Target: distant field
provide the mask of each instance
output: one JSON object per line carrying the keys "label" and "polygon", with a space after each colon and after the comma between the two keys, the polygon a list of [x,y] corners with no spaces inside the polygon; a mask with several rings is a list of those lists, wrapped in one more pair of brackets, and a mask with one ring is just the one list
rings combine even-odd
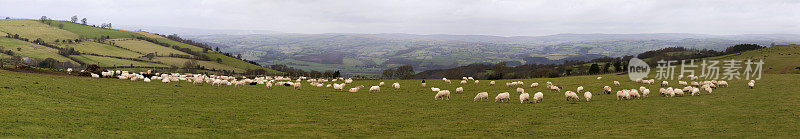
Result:
{"label": "distant field", "polygon": [[[713,94],[668,98],[657,96],[658,85],[645,85],[654,91],[649,98],[618,101],[611,95],[600,94],[601,87],[619,79],[623,85],[612,89],[639,88],[638,84],[628,81],[625,75],[604,75],[604,80],[596,80],[594,75],[560,78],[520,79],[526,83],[551,81],[573,91],[579,84],[595,94],[592,101],[564,102],[563,92],[554,93],[541,88],[524,87],[527,92],[541,92],[545,93],[543,102],[520,104],[514,88],[507,88],[503,84],[512,80],[499,80],[497,86],[488,86],[486,79],[478,85],[444,84],[440,79],[427,80],[429,87],[419,87],[420,80],[399,80],[402,87],[399,91],[387,86],[395,80],[383,80],[388,84],[378,93],[368,93],[366,88],[359,93],[338,92],[328,88],[311,87],[305,82],[300,92],[280,85],[270,90],[261,85],[235,88],[231,86],[215,87],[182,82],[165,84],[160,82],[146,83],[138,81],[17,73],[0,70],[0,116],[3,123],[0,133],[5,136],[29,138],[85,138],[154,137],[165,138],[180,137],[287,138],[356,138],[367,137],[390,138],[394,137],[441,138],[517,137],[522,138],[545,137],[574,138],[588,137],[603,138],[673,138],[682,137],[705,138],[792,138],[800,135],[800,100],[800,94],[790,90],[800,90],[796,83],[800,76],[796,74],[766,74],[754,90],[744,87],[745,81],[730,81],[731,87],[716,89]],[[475,93],[489,91],[490,99],[501,92],[511,92],[511,103],[472,102]],[[429,86],[452,90],[460,86],[465,87],[465,94],[453,93],[450,100],[434,101]],[[370,86],[377,84],[378,80],[354,81],[348,88],[358,85]]]}
{"label": "distant field", "polygon": [[800,45],[779,45],[773,47],[757,50],[744,52],[736,54],[727,55],[718,57],[709,58],[709,59],[722,60],[731,60],[729,59],[745,60],[749,59],[754,60],[764,59],[765,65],[762,69],[767,73],[792,73],[796,74],[800,73],[800,53]]}
{"label": "distant field", "polygon": [[99,38],[108,36],[111,38],[134,38],[137,36],[142,36],[142,35],[134,33],[112,29],[106,29],[94,27],[66,21],[53,21],[52,26],[57,27],[60,25],[63,25],[63,29],[72,32],[85,38]]}
{"label": "distant field", "polygon": [[[0,48],[4,51],[11,50],[15,53],[13,54],[24,57],[36,58],[42,60],[49,58],[53,58],[58,61],[63,62],[70,62],[74,64],[79,64],[71,60],[58,54],[58,50],[39,45],[33,44],[19,40],[2,37],[0,37]],[[17,48],[21,48],[21,51],[17,51]]]}
{"label": "distant field", "polygon": [[[198,64],[208,69],[225,70],[232,70],[238,72],[245,72],[244,70],[214,62],[207,61],[203,61],[197,60]],[[171,65],[179,67],[183,67],[185,62],[189,60],[187,59],[178,58],[170,57],[157,57],[152,60],[153,61],[158,61],[163,63],[167,65]]]}
{"label": "distant field", "polygon": [[64,44],[59,47],[66,48],[73,48],[78,51],[84,53],[89,53],[110,56],[115,56],[129,58],[137,58],[143,56],[143,55],[132,51],[126,50],[112,46],[104,44],[89,41],[85,41],[78,44]]}
{"label": "distant field", "polygon": [[187,53],[170,48],[155,44],[145,41],[133,39],[115,39],[111,41],[110,41],[121,47],[125,48],[145,54],[152,53],[157,53],[158,56],[169,56],[170,53],[177,54],[185,55],[189,55]]}
{"label": "distant field", "polygon": [[[224,64],[246,70],[255,69],[264,69],[268,71],[272,71],[275,72],[274,70],[262,67],[236,59],[228,57],[220,53],[212,51],[207,51],[209,52],[204,54],[208,56],[213,60],[214,60],[218,58],[222,60]],[[201,52],[203,51],[203,49],[199,47],[186,44],[171,40],[167,38],[157,35],[151,33],[134,31],[136,32],[135,33],[141,34],[147,36],[145,37],[153,38],[157,39],[160,42],[164,42],[169,44],[178,46],[182,48],[188,48],[192,50],[192,51]]]}
{"label": "distant field", "polygon": [[[50,26],[37,21],[32,20],[14,19],[0,19],[0,31],[13,34],[19,34],[23,38],[27,38],[31,41],[36,40],[38,37],[47,42],[52,42],[57,39],[61,40],[68,39],[77,39],[79,38],[77,34],[67,31],[59,29],[56,27]],[[0,35],[5,36],[7,34],[0,34]]]}
{"label": "distant field", "polygon": [[72,55],[70,56],[78,60],[82,61],[87,64],[96,64],[102,67],[126,66],[132,66],[130,65],[137,66],[158,67],[170,67],[165,65],[153,63],[142,62],[129,60],[113,58],[96,56],[88,55]]}

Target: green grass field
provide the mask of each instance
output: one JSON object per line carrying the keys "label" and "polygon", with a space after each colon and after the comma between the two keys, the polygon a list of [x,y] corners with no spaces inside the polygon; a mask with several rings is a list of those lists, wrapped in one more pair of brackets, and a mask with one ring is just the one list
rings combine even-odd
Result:
{"label": "green grass field", "polygon": [[130,65],[137,66],[158,67],[169,67],[169,66],[161,64],[136,61],[128,60],[124,59],[120,59],[108,57],[104,57],[89,55],[71,55],[71,57],[84,62],[87,64],[97,64],[98,66],[105,67],[126,66],[132,66]]}
{"label": "green grass field", "polygon": [[[527,92],[545,92],[544,102],[536,104],[530,103],[520,104],[514,89],[505,87],[504,83],[511,80],[499,80],[497,86],[488,86],[488,81],[481,81],[480,85],[445,84],[439,79],[428,80],[428,87],[419,87],[420,80],[401,80],[401,90],[395,90],[388,87],[393,81],[388,81],[380,93],[368,93],[366,88],[359,93],[337,92],[329,88],[310,87],[306,82],[300,92],[280,85],[270,90],[262,86],[229,87],[212,87],[207,84],[199,86],[184,82],[166,84],[158,82],[149,83],[114,79],[94,79],[82,77],[22,73],[0,70],[0,115],[2,124],[0,135],[10,137],[42,138],[139,137],[181,138],[192,137],[283,138],[377,137],[454,138],[509,137],[562,137],[628,138],[676,137],[759,138],[768,137],[791,138],[799,135],[800,105],[797,82],[799,74],[768,74],[758,82],[756,89],[747,89],[742,81],[730,81],[731,87],[716,89],[713,94],[667,98],[652,94],[649,98],[618,101],[611,95],[600,95],[601,87],[615,80],[623,81],[621,86],[613,89],[640,87],[622,75],[604,75],[604,80],[596,80],[594,76],[585,76],[549,79],[522,79],[526,83],[551,81],[573,91],[579,84],[595,94],[592,102],[565,102],[562,93],[552,93],[541,88],[525,88]],[[500,92],[512,92],[511,103],[472,102],[475,93],[489,91],[491,99]],[[431,86],[452,90],[459,86],[465,87],[465,94],[452,94],[451,100],[434,101]],[[365,80],[347,86],[378,84],[376,80]],[[658,85],[646,86],[657,93]]]}
{"label": "green grass field", "polygon": [[134,38],[138,36],[144,36],[139,34],[113,29],[106,29],[94,27],[66,21],[54,21],[49,25],[56,27],[63,24],[63,29],[74,33],[85,38],[99,38],[107,36],[111,38]]}
{"label": "green grass field", "polygon": [[[78,64],[77,63],[65,57],[58,54],[58,50],[51,48],[39,45],[34,44],[19,40],[4,37],[0,37],[0,47],[3,51],[12,50],[14,53],[14,55],[31,58],[35,58],[43,60],[47,58],[52,58],[58,61],[63,62],[70,62],[74,64]],[[21,48],[21,51],[18,51],[17,48]]]}
{"label": "green grass field", "polygon": [[[226,65],[214,62],[208,61],[201,61],[199,60],[197,61],[200,66],[206,66],[204,67],[208,69],[227,70],[232,70],[238,72],[245,72],[245,70],[240,69]],[[169,57],[157,57],[152,60],[152,61],[156,61],[161,62],[167,65],[171,65],[179,67],[183,67],[184,63],[189,60],[188,59]]]}
{"label": "green grass field", "polygon": [[93,42],[92,42],[86,41],[88,42],[83,42],[76,44],[64,44],[59,46],[62,48],[73,48],[78,51],[84,53],[89,53],[102,55],[109,56],[113,56],[129,58],[137,58],[143,56],[142,54],[137,53],[133,51],[126,50],[112,46],[104,44]]}
{"label": "green grass field", "polygon": [[[0,31],[13,34],[19,34],[23,38],[27,38],[32,41],[40,38],[47,42],[51,42],[57,39],[61,40],[68,39],[77,39],[79,38],[77,34],[51,26],[42,23],[38,21],[33,20],[13,19],[0,19]],[[7,34],[1,34],[4,36]]]}
{"label": "green grass field", "polygon": [[[212,51],[207,51],[209,52],[204,54],[208,56],[213,60],[217,59],[217,58],[221,59],[223,64],[242,69],[246,70],[257,69],[264,69],[271,72],[278,72],[271,69],[266,68],[251,64],[244,61],[228,57],[220,53]],[[168,44],[177,46],[183,48],[188,48],[194,51],[198,52],[202,52],[204,50],[200,47],[194,46],[186,44],[171,40],[162,36],[150,33],[134,31],[134,33],[142,34],[147,37],[156,39],[160,42],[168,43]]]}
{"label": "green grass field", "polygon": [[158,56],[169,56],[170,53],[174,54],[189,55],[189,54],[170,48],[151,43],[146,41],[131,39],[115,39],[110,42],[112,42],[121,47],[146,54],[149,53],[157,53]]}
{"label": "green grass field", "polygon": [[765,65],[763,68],[766,73],[789,73],[796,74],[800,73],[800,54],[800,45],[779,45],[773,47],[734,54],[710,58],[708,59],[715,60],[728,60],[732,59],[743,60],[747,60],[749,59],[757,61],[760,59],[764,59]]}

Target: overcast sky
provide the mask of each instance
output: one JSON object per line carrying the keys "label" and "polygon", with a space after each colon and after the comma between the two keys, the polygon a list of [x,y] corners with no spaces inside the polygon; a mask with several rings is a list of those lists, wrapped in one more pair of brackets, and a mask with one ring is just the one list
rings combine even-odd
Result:
{"label": "overcast sky", "polygon": [[54,19],[66,19],[73,15],[87,18],[91,24],[110,22],[117,25],[140,25],[219,29],[268,30],[293,33],[402,33],[425,34],[468,34],[479,35],[524,36],[546,35],[562,33],[690,33],[713,34],[800,33],[800,0],[785,1],[759,0],[726,0],[714,1],[662,0],[655,1],[635,0],[518,0],[394,0],[390,1],[376,0],[166,0],[0,0],[0,17],[35,18],[45,15]]}

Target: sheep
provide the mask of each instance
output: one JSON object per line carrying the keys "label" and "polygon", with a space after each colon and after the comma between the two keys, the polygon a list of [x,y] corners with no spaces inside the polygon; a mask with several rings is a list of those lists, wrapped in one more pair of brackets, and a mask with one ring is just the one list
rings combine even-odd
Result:
{"label": "sheep", "polygon": [[556,92],[560,92],[561,88],[557,86],[551,86],[550,90],[551,88],[551,90]]}
{"label": "sheep", "polygon": [[506,103],[507,102],[510,100],[510,94],[507,92],[502,93],[498,94],[495,98],[495,102],[498,102],[498,100],[501,102],[503,102],[504,99]]}
{"label": "sheep", "polygon": [[478,93],[474,99],[474,101],[478,101],[479,100],[481,101],[488,100],[488,93],[486,92],[482,92]]}
{"label": "sheep", "polygon": [[692,88],[690,92],[692,93],[689,93],[693,96],[697,95],[698,97],[700,94],[700,92],[699,88]]}
{"label": "sheep", "polygon": [[597,77],[597,80],[601,80],[603,78],[601,77]]}
{"label": "sheep", "polygon": [[642,97],[648,97],[648,96],[650,92],[650,90],[645,88],[645,89],[642,90]]}
{"label": "sheep", "polygon": [[683,96],[684,94],[684,93],[681,89],[675,88],[673,91],[675,95],[679,96]]}
{"label": "sheep", "polygon": [[633,89],[629,91],[630,98],[636,98],[641,99],[641,96],[638,91],[639,90]]}
{"label": "sheep", "polygon": [[639,83],[644,83],[644,81],[640,78],[638,78],[634,80],[636,81],[634,82]]}
{"label": "sheep", "polygon": [[576,90],[577,93],[579,93],[584,90],[584,87],[583,86],[579,86]]}
{"label": "sheep", "polygon": [[378,86],[384,86],[385,83],[384,82],[380,82]]}
{"label": "sheep", "polygon": [[149,78],[144,78],[143,81],[146,82],[151,82],[151,79]]}
{"label": "sheep", "polygon": [[612,90],[610,86],[604,86],[603,89],[606,94],[611,94]]}
{"label": "sheep", "polygon": [[571,101],[569,100],[574,99],[575,101],[579,101],[580,100],[576,93],[571,91],[566,91],[565,93],[565,97],[567,101]]}
{"label": "sheep", "polygon": [[431,87],[431,90],[434,92],[438,92],[441,90],[438,88]]}
{"label": "sheep", "polygon": [[489,86],[491,86],[495,85],[496,82],[494,81],[490,81]]}
{"label": "sheep", "polygon": [[540,86],[538,85],[540,84],[535,82],[531,84],[530,87],[533,88]]}
{"label": "sheep", "polygon": [[713,89],[708,86],[703,86],[705,87],[700,87],[702,88],[709,94],[711,94],[713,91]]}
{"label": "sheep", "polygon": [[479,84],[479,80],[474,80],[475,85],[478,85]]}
{"label": "sheep", "polygon": [[590,99],[592,98],[592,96],[591,92],[588,92],[588,91],[584,93],[584,96],[587,102],[591,100]]}
{"label": "sheep", "polygon": [[661,86],[663,87],[667,87],[669,83],[667,82],[669,81],[662,81]]}
{"label": "sheep", "polygon": [[621,90],[616,93],[617,100],[629,99],[630,97],[630,95],[628,91],[626,90]]}
{"label": "sheep", "polygon": [[168,78],[163,78],[162,81],[162,83],[169,83],[170,81],[170,79]]}
{"label": "sheep", "polygon": [[396,89],[400,89],[400,84],[397,82],[396,82],[392,84],[392,88],[393,87]]}
{"label": "sheep", "polygon": [[380,86],[372,86],[371,88],[370,86],[369,93],[377,92],[380,92]]}
{"label": "sheep", "polygon": [[294,89],[299,90],[300,90],[300,89],[302,85],[302,83],[298,82],[299,83],[295,83],[292,85]]}
{"label": "sheep", "polygon": [[699,86],[699,83],[695,81],[693,81],[689,84],[692,86]]}
{"label": "sheep", "polygon": [[350,88],[349,91],[349,92],[354,93],[358,92],[360,88],[358,87],[354,88]]}
{"label": "sheep", "polygon": [[751,89],[755,88],[754,87],[755,82],[756,81],[752,80],[751,81],[747,83],[748,87]]}
{"label": "sheep", "polygon": [[466,77],[462,77],[462,80],[468,80],[468,78]]}
{"label": "sheep", "polygon": [[472,77],[467,77],[468,80],[476,80]]}
{"label": "sheep", "polygon": [[343,90],[345,85],[344,83],[338,84],[335,83],[332,85],[334,90],[341,91]]}
{"label": "sheep", "polygon": [[434,99],[436,100],[440,99],[444,100],[446,96],[446,99],[449,100],[450,96],[450,92],[447,90],[441,90],[443,91],[438,91],[438,92],[435,97]]}
{"label": "sheep", "polygon": [[674,89],[670,87],[666,89],[665,90],[665,96],[674,97],[676,94],[674,90],[672,90]]}
{"label": "sheep", "polygon": [[421,83],[421,87],[426,87],[426,83]]}
{"label": "sheep", "polygon": [[688,86],[688,83],[684,81],[678,81],[678,83],[679,85]]}
{"label": "sheep", "polygon": [[648,88],[645,87],[643,86],[640,86],[639,90],[643,90],[642,91]]}
{"label": "sheep", "polygon": [[620,86],[620,82],[618,81],[613,81],[613,84],[616,86]]}
{"label": "sheep", "polygon": [[451,84],[451,81],[449,80],[444,80],[445,83],[450,84]]}
{"label": "sheep", "polygon": [[530,96],[528,93],[524,93],[523,91],[523,93],[519,95],[520,103],[524,103],[524,102],[529,100]]}
{"label": "sheep", "polygon": [[719,87],[727,87],[728,85],[727,81],[719,81],[718,83]]}
{"label": "sheep", "polygon": [[468,82],[465,80],[463,80],[459,83],[462,84],[466,84]]}
{"label": "sheep", "polygon": [[459,87],[457,88],[456,89],[456,93],[463,93],[463,87]]}
{"label": "sheep", "polygon": [[324,87],[328,88],[332,87],[332,84],[328,84]]}
{"label": "sheep", "polygon": [[516,91],[518,93],[524,93],[525,92],[523,88],[517,88]]}
{"label": "sheep", "polygon": [[268,89],[272,89],[270,88],[274,85],[270,82],[266,82],[268,83],[265,83],[265,85]]}
{"label": "sheep", "polygon": [[533,102],[536,103],[541,102],[543,98],[543,94],[542,92],[538,92],[534,94]]}
{"label": "sheep", "polygon": [[90,73],[92,78],[99,78],[100,76],[98,74]]}

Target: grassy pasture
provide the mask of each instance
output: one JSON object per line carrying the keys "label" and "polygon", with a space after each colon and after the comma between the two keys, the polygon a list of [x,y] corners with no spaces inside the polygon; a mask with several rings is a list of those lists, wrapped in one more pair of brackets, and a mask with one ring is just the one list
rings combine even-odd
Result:
{"label": "grassy pasture", "polygon": [[[545,92],[544,102],[536,104],[530,103],[520,104],[514,89],[505,87],[503,83],[517,80],[498,80],[496,86],[488,86],[488,81],[482,81],[478,86],[471,83],[464,85],[443,83],[440,79],[427,80],[429,87],[419,87],[420,80],[400,80],[402,88],[396,91],[388,86],[394,81],[388,80],[380,93],[368,93],[366,88],[359,93],[337,92],[329,88],[310,87],[306,82],[300,92],[281,86],[268,89],[260,85],[240,87],[214,87],[207,85],[195,85],[185,82],[164,84],[159,82],[149,83],[124,80],[19,73],[0,70],[0,114],[2,125],[0,135],[14,137],[231,137],[251,138],[272,137],[516,137],[589,137],[612,138],[689,137],[718,137],[722,138],[743,137],[790,137],[799,136],[800,94],[792,90],[800,89],[796,84],[800,75],[793,74],[785,75],[767,74],[754,89],[746,89],[743,81],[730,81],[731,87],[718,89],[712,94],[667,98],[652,94],[649,98],[621,101],[614,100],[614,96],[600,94],[602,86],[611,84],[612,79],[622,81],[622,86],[613,89],[638,88],[638,84],[628,81],[625,75],[604,75],[604,80],[596,80],[594,75],[564,78],[522,79],[525,83],[552,81],[570,91],[581,85],[595,94],[593,101],[567,102],[563,100],[563,92],[552,93],[541,88],[524,87],[527,92]],[[490,92],[490,98],[501,92],[512,92],[511,103],[472,102],[473,95],[483,91]],[[431,86],[452,90],[459,86],[465,87],[465,94],[452,94],[451,100],[434,101]],[[347,86],[378,84],[376,80],[365,80]],[[658,85],[651,85],[647,88],[657,92]]]}
{"label": "grassy pasture", "polygon": [[54,27],[58,27],[59,25],[63,25],[63,29],[76,34],[85,38],[99,38],[107,36],[111,38],[134,38],[138,36],[144,36],[139,34],[119,30],[111,29],[106,29],[79,24],[66,21],[54,21],[50,25]]}
{"label": "grassy pasture", "polygon": [[764,59],[765,64],[762,69],[767,73],[787,73],[796,74],[800,73],[800,69],[798,69],[800,65],[800,45],[779,45],[773,47],[762,49],[733,54],[710,58],[708,59],[715,60],[721,60],[721,65],[723,60],[729,60],[733,59],[740,60],[746,60],[750,59],[753,60]]}
{"label": "grassy pasture", "polygon": [[114,42],[117,45],[121,47],[146,54],[149,53],[157,53],[158,56],[169,56],[170,53],[177,54],[185,55],[189,55],[187,53],[170,48],[155,44],[145,41],[141,40],[129,39],[115,39],[110,42]]}
{"label": "grassy pasture", "polygon": [[[198,65],[203,66],[208,69],[227,70],[232,70],[238,72],[245,72],[244,70],[226,65],[214,62],[208,61],[203,61],[197,60],[198,64]],[[157,57],[152,60],[152,61],[156,61],[161,62],[167,65],[171,65],[179,67],[183,67],[184,63],[190,59],[177,58],[171,57]]]}
{"label": "grassy pasture", "polygon": [[[77,34],[48,25],[35,20],[13,19],[0,19],[0,31],[13,34],[19,34],[23,38],[27,38],[31,41],[36,40],[38,37],[47,42],[52,42],[57,39],[61,40],[68,39],[77,39],[79,38]],[[3,37],[7,34],[2,34]]]}
{"label": "grassy pasture", "polygon": [[[220,58],[223,64],[227,65],[241,69],[247,70],[256,69],[264,69],[273,72],[278,72],[271,69],[265,68],[255,65],[248,63],[244,61],[228,57],[220,53],[212,51],[207,51],[209,52],[204,54],[208,56],[213,60],[217,60],[215,59]],[[160,42],[168,43],[168,44],[177,46],[183,48],[188,48],[194,51],[198,52],[202,52],[204,50],[200,47],[194,46],[186,44],[171,40],[162,36],[150,33],[134,31],[136,33],[141,34],[147,37],[156,39]]]}
{"label": "grassy pasture", "polygon": [[[12,50],[14,54],[19,56],[39,59],[43,60],[47,58],[52,58],[58,61],[63,62],[70,62],[74,64],[78,64],[73,61],[65,57],[58,54],[58,50],[51,48],[39,45],[34,44],[27,42],[10,38],[0,37],[0,49],[5,50],[3,51]],[[21,51],[17,51],[17,48],[21,48]]]}
{"label": "grassy pasture", "polygon": [[84,42],[82,42],[78,44],[64,44],[59,46],[59,47],[66,48],[73,48],[78,51],[84,53],[89,53],[110,56],[115,56],[129,58],[137,58],[143,56],[143,55],[132,51],[126,50],[112,46],[104,44],[88,41]]}
{"label": "grassy pasture", "polygon": [[99,66],[104,67],[125,66],[132,66],[130,65],[137,66],[158,67],[170,67],[162,64],[152,63],[151,63],[121,59],[114,58],[89,55],[71,55],[71,57],[72,57],[83,62],[87,64],[96,64]]}

